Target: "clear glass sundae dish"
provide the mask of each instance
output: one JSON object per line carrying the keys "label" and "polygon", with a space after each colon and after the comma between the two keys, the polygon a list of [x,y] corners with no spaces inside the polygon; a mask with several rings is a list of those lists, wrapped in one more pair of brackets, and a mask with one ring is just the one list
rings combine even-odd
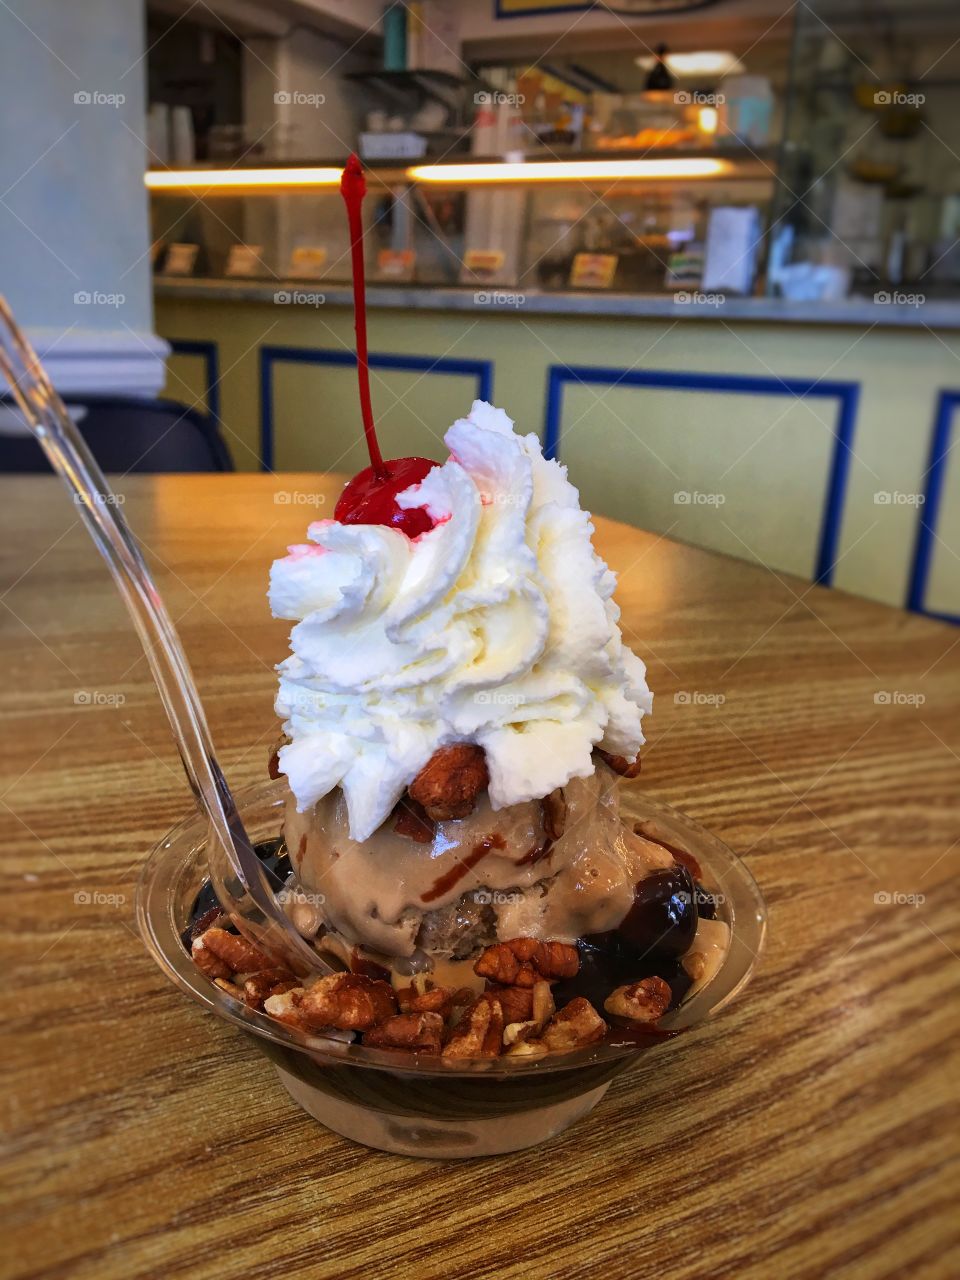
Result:
{"label": "clear glass sundae dish", "polygon": [[206,833],[200,821],[185,822],[153,853],[142,884],[139,920],[154,957],[190,993],[258,1038],[296,1101],[329,1127],[360,1142],[407,1154],[479,1155],[525,1147],[556,1133],[590,1109],[636,1053],[699,1023],[743,988],[763,943],[764,906],[751,876],[724,845],[676,813],[646,798],[638,781],[642,718],[653,706],[644,665],[622,642],[612,574],[592,548],[592,525],[562,467],[544,459],[536,436],[519,437],[503,412],[480,402],[446,434],[451,457],[441,466],[414,459],[416,481],[385,493],[374,471],[365,474],[359,511],[348,486],[332,520],[317,521],[271,572],[270,606],[293,623],[290,655],[278,668],[283,735],[270,763],[273,782],[243,798],[241,816],[283,892],[278,897],[298,932],[334,972],[318,978],[240,933],[248,906],[242,885],[217,861],[205,866]]}
{"label": "clear glass sundae dish", "polygon": [[[298,1104],[328,1128],[355,1141],[398,1154],[436,1158],[483,1156],[537,1145],[572,1125],[597,1105],[613,1078],[637,1063],[639,1054],[700,1025],[726,1007],[744,989],[757,963],[765,938],[765,908],[759,889],[746,867],[723,843],[690,820],[634,789],[623,801],[625,819],[655,822],[664,835],[695,858],[701,870],[701,880],[730,936],[719,966],[707,982],[689,989],[676,1006],[654,1024],[613,1023],[604,1038],[579,1049],[539,1057],[513,1056],[452,1060],[436,1055],[367,1047],[358,1036],[336,1031],[310,1032],[279,1021],[216,984],[195,965],[190,952],[192,927],[217,903],[210,890],[206,861],[208,834],[204,819],[193,813],[169,833],[152,852],[142,873],[137,900],[138,925],[150,952],[166,974],[192,998],[245,1033],[273,1061],[281,1081]],[[275,857],[287,797],[284,784],[272,781],[236,796],[246,828],[266,856]]]}

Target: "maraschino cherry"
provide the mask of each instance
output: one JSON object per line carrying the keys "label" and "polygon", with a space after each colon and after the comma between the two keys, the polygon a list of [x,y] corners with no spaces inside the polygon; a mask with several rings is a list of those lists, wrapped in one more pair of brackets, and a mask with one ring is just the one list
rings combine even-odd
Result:
{"label": "maraschino cherry", "polygon": [[374,427],[370,391],[366,323],[364,258],[361,207],[366,188],[362,167],[357,155],[351,154],[341,176],[341,193],[347,208],[351,245],[359,392],[364,432],[371,463],[347,484],[335,507],[334,518],[341,523],[386,525],[398,529],[412,539],[434,527],[434,522],[425,508],[402,509],[396,502],[396,495],[420,481],[438,464],[423,458],[413,457],[383,461]]}

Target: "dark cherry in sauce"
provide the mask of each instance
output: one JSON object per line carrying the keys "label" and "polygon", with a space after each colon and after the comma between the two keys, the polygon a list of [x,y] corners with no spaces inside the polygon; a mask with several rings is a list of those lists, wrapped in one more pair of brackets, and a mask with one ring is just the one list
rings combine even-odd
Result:
{"label": "dark cherry in sauce", "polygon": [[664,956],[679,956],[691,947],[696,933],[698,916],[696,889],[693,878],[686,867],[678,863],[671,867],[656,870],[637,883],[634,892],[634,903],[616,930],[624,942],[641,952]]}

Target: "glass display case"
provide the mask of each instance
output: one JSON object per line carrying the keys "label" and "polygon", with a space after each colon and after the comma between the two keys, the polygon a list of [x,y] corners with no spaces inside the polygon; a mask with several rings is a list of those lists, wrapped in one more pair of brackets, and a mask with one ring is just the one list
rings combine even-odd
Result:
{"label": "glass display case", "polygon": [[[417,289],[500,287],[543,294],[672,296],[688,290],[809,305],[891,296],[960,300],[960,15],[954,0],[929,0],[921,12],[907,0],[889,0],[873,21],[845,0],[821,0],[794,10],[792,39],[755,41],[742,55],[707,53],[655,62],[648,77],[633,51],[551,60],[550,67],[476,65],[463,73],[366,71],[349,73],[343,83],[364,88],[366,113],[355,112],[357,146],[368,164],[367,261],[371,283]],[[157,276],[344,283],[350,279],[346,225],[337,188],[343,154],[322,163],[300,158],[314,128],[301,114],[295,127],[284,117],[257,131],[258,145],[219,150],[207,138],[205,165],[149,172]],[[618,78],[624,92],[599,88],[601,70]]]}
{"label": "glass display case", "polygon": [[[703,283],[712,268],[707,252],[711,223],[719,209],[760,233],[774,194],[774,172],[768,157],[745,150],[691,147],[646,152],[580,153],[575,161],[528,158],[521,162],[467,158],[455,164],[369,167],[365,208],[368,266],[371,282],[473,288],[489,285],[533,289],[667,293]],[[303,165],[266,168],[197,169],[180,175],[165,171],[150,174],[156,273],[163,277],[196,276],[217,279],[303,280],[346,283],[350,276],[349,250],[336,166]],[[762,262],[756,244],[727,290],[752,293]]]}

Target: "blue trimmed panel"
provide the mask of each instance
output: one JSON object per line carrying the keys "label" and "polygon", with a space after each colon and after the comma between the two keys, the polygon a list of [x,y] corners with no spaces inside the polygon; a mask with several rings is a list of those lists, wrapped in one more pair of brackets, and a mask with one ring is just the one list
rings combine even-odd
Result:
{"label": "blue trimmed panel", "polygon": [[[356,368],[355,352],[347,350],[264,345],[260,350],[261,470],[272,471],[274,456],[274,424],[272,382],[273,365],[283,361],[297,363]],[[493,380],[492,361],[386,353],[369,353],[370,369],[378,369],[475,377],[477,381],[476,398],[492,402]]]}
{"label": "blue trimmed panel", "polygon": [[216,342],[210,341],[168,339],[172,354],[202,357],[205,363],[205,390],[207,413],[219,424],[220,418],[219,365],[218,348]]}
{"label": "blue trimmed panel", "polygon": [[578,366],[553,365],[549,367],[544,442],[544,455],[552,458],[558,456],[564,386],[571,382],[590,385],[654,387],[677,390],[771,396],[787,394],[799,399],[810,397],[834,398],[839,402],[834,434],[835,440],[822,516],[814,579],[818,583],[829,585],[833,575],[843,513],[860,387],[858,383],[787,378]]}
{"label": "blue trimmed panel", "polygon": [[925,475],[924,503],[918,510],[918,522],[914,554],[906,603],[906,608],[959,625],[960,615],[936,612],[925,608],[925,599],[931,566],[937,524],[943,493],[947,456],[950,451],[954,412],[960,405],[960,390],[942,390],[939,396],[927,468]]}

